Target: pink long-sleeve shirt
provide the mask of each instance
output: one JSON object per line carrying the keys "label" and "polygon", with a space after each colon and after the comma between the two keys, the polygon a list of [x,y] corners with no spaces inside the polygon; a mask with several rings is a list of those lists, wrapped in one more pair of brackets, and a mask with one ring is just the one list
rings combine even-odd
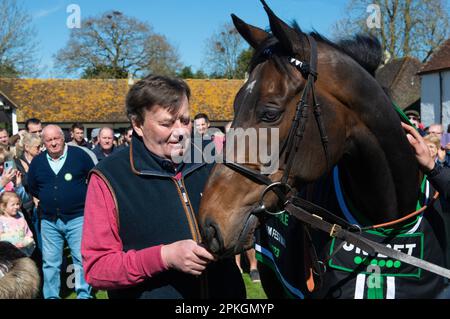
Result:
{"label": "pink long-sleeve shirt", "polygon": [[162,245],[150,247],[140,250],[130,250],[124,253],[122,241],[119,235],[119,229],[117,219],[117,210],[111,193],[106,184],[95,172],[91,177],[88,187],[86,199],[82,242],[81,249],[86,280],[89,284],[98,289],[112,289],[133,286],[158,273],[168,269],[161,257],[161,249]]}

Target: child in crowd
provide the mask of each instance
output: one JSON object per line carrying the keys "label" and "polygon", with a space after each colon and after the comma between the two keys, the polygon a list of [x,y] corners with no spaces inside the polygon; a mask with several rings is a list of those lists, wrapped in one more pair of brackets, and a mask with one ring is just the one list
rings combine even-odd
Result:
{"label": "child in crowd", "polygon": [[13,244],[28,256],[31,256],[35,248],[35,244],[32,233],[28,226],[23,214],[20,211],[20,205],[21,205],[19,196],[14,191],[5,191],[0,196],[0,241],[7,241]]}

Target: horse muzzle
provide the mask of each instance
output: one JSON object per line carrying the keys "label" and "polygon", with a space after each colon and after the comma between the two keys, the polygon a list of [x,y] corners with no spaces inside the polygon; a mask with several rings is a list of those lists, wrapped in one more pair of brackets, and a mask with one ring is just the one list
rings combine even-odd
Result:
{"label": "horse muzzle", "polygon": [[217,255],[221,255],[224,246],[222,238],[218,227],[217,224],[209,219],[206,219],[203,225],[202,226],[202,232],[205,243],[207,247],[213,254]]}
{"label": "horse muzzle", "polygon": [[240,253],[252,247],[254,240],[253,236],[255,229],[259,226],[259,221],[258,217],[251,213],[250,213],[244,223],[244,225],[238,235],[236,240],[230,243],[226,246],[219,227],[214,221],[207,218],[202,226],[202,232],[205,243],[210,251],[221,258],[232,256]]}

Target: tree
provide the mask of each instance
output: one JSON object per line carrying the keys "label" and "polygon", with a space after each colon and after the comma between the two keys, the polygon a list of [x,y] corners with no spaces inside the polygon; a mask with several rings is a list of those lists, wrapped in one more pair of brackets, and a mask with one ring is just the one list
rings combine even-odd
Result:
{"label": "tree", "polygon": [[[341,19],[335,26],[335,35],[340,36],[346,36],[364,31],[375,35],[379,38],[388,58],[392,59],[407,56],[413,56],[425,62],[439,45],[443,43],[450,35],[449,28],[449,14],[446,9],[444,0],[350,0],[346,12],[346,18]],[[377,10],[379,8],[380,18],[379,25],[377,22]]]}
{"label": "tree", "polygon": [[62,70],[71,74],[82,73],[82,77],[126,78],[129,73],[135,76],[140,76],[146,73],[154,73],[169,75],[175,74],[180,65],[178,55],[175,48],[170,44],[164,36],[154,33],[151,26],[136,19],[125,15],[118,11],[114,11],[84,20],[80,29],[72,29],[69,41],[66,46],[57,53],[56,58],[57,63]]}
{"label": "tree", "polygon": [[194,78],[194,72],[193,74],[191,66],[186,66],[176,75],[179,77],[185,79],[190,79]]}
{"label": "tree", "polygon": [[127,78],[128,76],[128,71],[122,68],[116,68],[109,66],[103,65],[99,65],[94,67],[89,67],[85,69],[81,77],[81,78],[86,79],[100,79],[111,78],[118,79]]}
{"label": "tree", "polygon": [[236,73],[238,78],[245,78],[246,74],[248,71],[250,64],[252,58],[254,54],[254,50],[252,48],[248,48],[248,49],[242,51],[240,55],[238,57]]}
{"label": "tree", "polygon": [[0,0],[0,76],[5,77],[17,77],[25,75],[31,75],[36,72],[37,50],[37,42],[35,41],[37,34],[32,24],[32,18],[20,5],[16,0]]}
{"label": "tree", "polygon": [[200,69],[196,71],[194,75],[194,78],[199,79],[204,79],[208,78],[207,74],[202,70]]}
{"label": "tree", "polygon": [[148,53],[148,60],[146,66],[147,71],[154,74],[175,75],[177,71],[181,68],[181,64],[179,61],[179,56],[176,50],[172,47],[164,36],[156,34],[152,35],[147,43],[146,50],[147,55]]}
{"label": "tree", "polygon": [[209,72],[211,77],[240,78],[244,76],[238,69],[238,60],[239,56],[246,47],[245,42],[232,24],[228,23],[222,26],[220,31],[215,33],[207,40],[205,54],[206,68]]}
{"label": "tree", "polygon": [[176,75],[179,77],[185,79],[204,79],[208,77],[202,70],[198,70],[194,73],[192,70],[191,66],[186,66]]}
{"label": "tree", "polygon": [[20,72],[12,65],[7,61],[0,64],[0,77],[11,78],[16,78],[20,76]]}

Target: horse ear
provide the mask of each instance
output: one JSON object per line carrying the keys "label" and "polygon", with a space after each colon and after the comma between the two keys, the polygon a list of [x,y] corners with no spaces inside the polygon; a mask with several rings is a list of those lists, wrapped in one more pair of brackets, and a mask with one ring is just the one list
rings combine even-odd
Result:
{"label": "horse ear", "polygon": [[303,50],[299,36],[300,34],[296,31],[275,15],[273,11],[269,7],[264,0],[260,0],[269,18],[271,29],[274,36],[279,40],[281,45],[289,52],[293,54],[300,54]]}
{"label": "horse ear", "polygon": [[246,23],[235,15],[231,14],[232,19],[235,27],[240,34],[249,44],[249,45],[255,49],[259,47],[259,46],[264,40],[268,38],[269,33],[259,28],[253,26]]}

